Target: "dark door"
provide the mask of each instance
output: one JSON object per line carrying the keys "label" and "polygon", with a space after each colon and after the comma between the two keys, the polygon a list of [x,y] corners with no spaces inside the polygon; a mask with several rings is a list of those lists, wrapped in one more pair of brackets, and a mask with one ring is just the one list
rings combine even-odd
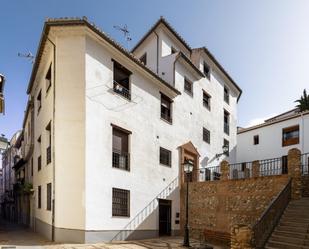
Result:
{"label": "dark door", "polygon": [[171,234],[171,201],[169,200],[161,200],[160,198],[159,203],[159,235],[162,236],[170,236]]}

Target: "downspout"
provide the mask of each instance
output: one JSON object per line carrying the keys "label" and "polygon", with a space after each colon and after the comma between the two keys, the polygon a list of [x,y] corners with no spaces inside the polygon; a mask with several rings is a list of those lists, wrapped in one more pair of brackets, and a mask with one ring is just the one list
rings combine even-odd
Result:
{"label": "downspout", "polygon": [[304,148],[304,140],[305,136],[304,132],[305,134],[304,123],[304,119],[303,112],[301,112],[302,129],[301,142],[302,140],[301,145],[301,153],[305,153]]}
{"label": "downspout", "polygon": [[157,45],[157,49],[156,53],[157,51],[156,55],[157,53],[156,64],[157,64],[156,67],[156,73],[159,74],[159,37],[157,33],[156,32],[155,30],[154,33],[156,35]]}
{"label": "downspout", "polygon": [[52,123],[52,136],[53,140],[52,147],[52,155],[53,169],[53,173],[52,196],[53,196],[52,203],[52,232],[51,237],[52,235],[52,241],[56,240],[55,239],[55,97],[56,93],[55,89],[56,77],[56,45],[50,40],[46,34],[46,39],[52,44],[53,48],[53,95],[53,119],[51,123]]}

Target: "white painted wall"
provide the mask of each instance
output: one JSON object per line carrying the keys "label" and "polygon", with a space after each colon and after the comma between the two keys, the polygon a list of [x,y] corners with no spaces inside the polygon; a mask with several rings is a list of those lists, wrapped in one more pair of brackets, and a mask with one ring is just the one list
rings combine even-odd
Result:
{"label": "white painted wall", "polygon": [[[237,161],[240,162],[249,161],[272,158],[279,157],[286,155],[291,148],[296,148],[300,149],[304,153],[309,152],[309,116],[308,114],[302,117],[298,117],[258,128],[244,132],[238,133],[237,156]],[[300,143],[295,145],[286,146],[282,147],[282,129],[295,125],[299,125],[300,129]],[[259,144],[254,146],[253,142],[253,136],[259,135]]]}

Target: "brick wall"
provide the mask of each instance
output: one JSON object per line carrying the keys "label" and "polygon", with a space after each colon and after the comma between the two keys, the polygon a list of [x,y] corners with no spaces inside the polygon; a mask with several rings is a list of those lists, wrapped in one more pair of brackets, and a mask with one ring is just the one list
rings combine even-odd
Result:
{"label": "brick wall", "polygon": [[[230,242],[230,234],[232,226],[239,224],[253,224],[266,208],[270,202],[284,187],[288,182],[288,175],[277,176],[257,177],[248,179],[232,180],[224,180],[209,182],[193,182],[189,184],[189,224],[192,237],[200,238],[201,234],[206,235],[208,241],[214,239],[218,241]],[[182,185],[181,190],[181,210],[184,210],[186,185]],[[181,212],[181,228],[184,224],[184,212]]]}

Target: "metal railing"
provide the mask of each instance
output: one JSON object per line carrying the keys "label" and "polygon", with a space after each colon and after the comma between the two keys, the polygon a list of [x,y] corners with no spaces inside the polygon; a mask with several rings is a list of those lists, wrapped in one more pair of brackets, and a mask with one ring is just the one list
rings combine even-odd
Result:
{"label": "metal railing", "polygon": [[305,153],[301,155],[301,171],[302,175],[308,175],[309,173],[309,152],[307,153]]}
{"label": "metal railing", "polygon": [[201,182],[208,181],[213,181],[220,180],[221,175],[220,166],[210,166],[212,167],[200,168],[196,170],[192,172],[194,173],[192,174],[196,174],[197,178],[197,181]]}
{"label": "metal railing", "polygon": [[230,164],[230,179],[244,179],[252,177],[252,162],[242,162],[244,163],[240,163]]}
{"label": "metal railing", "polygon": [[280,158],[276,158],[261,160],[259,161],[260,165],[260,175],[263,176],[278,175],[287,174],[288,172],[288,161],[286,156],[285,159],[282,157],[278,157]]}
{"label": "metal railing", "polygon": [[111,241],[119,241],[126,240],[138,227],[141,223],[158,208],[158,200],[161,199],[165,199],[172,194],[179,185],[179,178],[178,176],[168,185],[153,199],[138,213],[131,220],[128,224],[111,239]]}
{"label": "metal railing", "polygon": [[258,220],[253,227],[254,239],[256,248],[264,248],[267,241],[271,235],[274,229],[277,225],[291,198],[291,180],[289,180],[288,184],[284,187],[282,191],[273,199],[266,210],[262,214]]}
{"label": "metal railing", "polygon": [[118,83],[119,82],[113,81],[113,91],[118,94],[130,100],[131,100],[131,95],[130,90]]}
{"label": "metal railing", "polygon": [[230,134],[229,123],[224,123],[224,131],[228,136]]}
{"label": "metal railing", "polygon": [[51,146],[49,146],[48,148],[47,146],[46,153],[46,162],[48,165],[51,161]]}
{"label": "metal railing", "polygon": [[130,154],[126,152],[118,151],[120,150],[113,149],[112,156],[112,167],[121,169],[129,171],[130,169]]}

